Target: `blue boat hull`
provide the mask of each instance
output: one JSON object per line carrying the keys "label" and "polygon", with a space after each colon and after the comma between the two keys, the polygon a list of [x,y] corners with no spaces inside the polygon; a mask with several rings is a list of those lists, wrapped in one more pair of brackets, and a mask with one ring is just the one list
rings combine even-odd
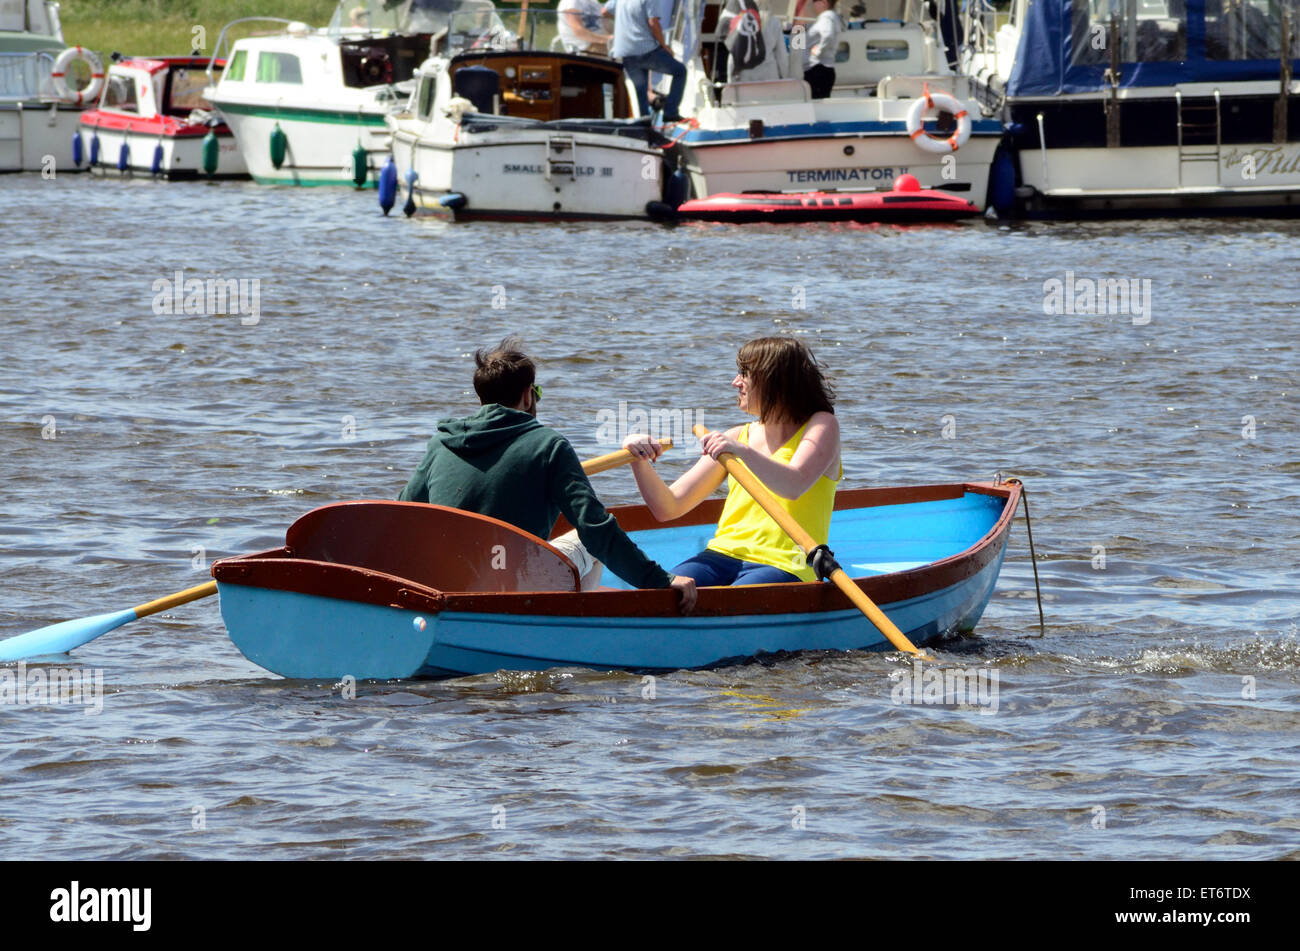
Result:
{"label": "blue boat hull", "polygon": [[[820,583],[757,586],[747,589],[702,589],[700,613],[687,617],[626,609],[626,600],[659,593],[612,590],[584,593],[481,595],[461,600],[473,609],[509,596],[509,610],[458,610],[455,596],[414,606],[377,603],[250,583],[245,577],[224,581],[217,570],[222,614],[233,642],[250,661],[284,677],[310,679],[389,679],[477,674],[499,670],[539,670],[564,666],[651,671],[708,667],[765,653],[806,650],[888,649],[885,637],[834,589]],[[974,628],[993,592],[1001,566],[1019,487],[1012,498],[967,490],[955,498],[836,511],[830,542],[847,571],[916,645]],[[710,523],[630,531],[649,556],[670,565],[699,550],[712,532]],[[781,610],[783,602],[798,598],[798,610]],[[752,611],[727,607],[752,604]]]}

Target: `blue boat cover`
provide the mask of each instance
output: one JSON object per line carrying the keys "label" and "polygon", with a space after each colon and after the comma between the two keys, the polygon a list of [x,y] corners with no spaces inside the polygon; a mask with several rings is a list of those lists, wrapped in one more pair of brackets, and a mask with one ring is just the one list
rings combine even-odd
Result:
{"label": "blue boat cover", "polygon": [[[1022,97],[1094,92],[1110,87],[1103,75],[1109,66],[1110,21],[1112,13],[1120,18],[1121,88],[1167,86],[1183,83],[1279,80],[1282,35],[1279,4],[1256,5],[1250,0],[1138,0],[1133,4],[1120,0],[1031,0],[1027,7],[1017,55],[1007,83],[1007,96]],[[1300,36],[1300,15],[1292,14],[1292,34]],[[1293,60],[1300,54],[1300,45],[1293,37],[1289,54]]]}

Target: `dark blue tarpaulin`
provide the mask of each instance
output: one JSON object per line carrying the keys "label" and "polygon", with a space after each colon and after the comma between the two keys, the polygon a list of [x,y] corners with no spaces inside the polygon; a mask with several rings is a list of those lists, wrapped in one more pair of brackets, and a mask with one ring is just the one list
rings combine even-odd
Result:
{"label": "dark blue tarpaulin", "polygon": [[[1140,16],[1121,31],[1121,88],[1177,85],[1181,83],[1278,80],[1280,68],[1280,24],[1247,5],[1237,5],[1234,0],[1169,0],[1162,17]],[[1087,0],[1030,0],[1014,65],[1007,84],[1007,96],[1024,97],[1093,92],[1110,87],[1103,76],[1110,63],[1105,17],[1088,20]],[[1293,23],[1293,32],[1300,32],[1300,23]]]}

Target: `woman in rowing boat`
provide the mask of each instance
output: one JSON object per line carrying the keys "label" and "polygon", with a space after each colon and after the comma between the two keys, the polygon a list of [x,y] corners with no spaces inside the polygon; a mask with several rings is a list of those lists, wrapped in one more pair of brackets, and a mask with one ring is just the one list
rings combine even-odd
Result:
{"label": "woman in rowing boat", "polygon": [[[842,477],[839,426],[833,410],[834,392],[813,355],[800,341],[790,337],[767,337],[749,341],[739,351],[733,385],[738,391],[738,407],[758,421],[709,434],[702,442],[702,459],[669,487],[651,465],[663,449],[647,434],[630,434],[622,445],[634,454],[632,468],[639,490],[653,515],[661,522],[678,518],[698,506],[728,477],[717,456],[729,451],[739,458],[819,544],[827,543],[836,486]],[[674,574],[693,578],[701,586],[736,585],[815,580],[815,573],[798,547],[736,481],[732,479],[716,533],[705,550],[672,569]]]}

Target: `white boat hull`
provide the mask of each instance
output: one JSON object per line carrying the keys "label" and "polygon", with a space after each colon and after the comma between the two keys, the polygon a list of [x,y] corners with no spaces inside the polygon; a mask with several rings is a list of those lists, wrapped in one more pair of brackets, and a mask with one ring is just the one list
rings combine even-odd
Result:
{"label": "white boat hull", "polygon": [[[646,218],[649,204],[662,200],[663,159],[661,150],[645,142],[625,136],[527,130],[462,135],[459,142],[440,142],[398,127],[393,143],[399,183],[405,196],[409,169],[417,173],[413,194],[415,208],[440,213],[453,211],[457,218],[569,219]],[[551,161],[552,142],[557,138],[570,140],[572,161],[557,165]],[[450,207],[441,200],[450,195],[464,196],[464,205]]]}
{"label": "white boat hull", "polygon": [[749,140],[682,148],[684,170],[688,173],[695,197],[744,192],[795,192],[891,188],[902,173],[914,175],[923,187],[944,188],[969,199],[982,210],[986,205],[989,170],[998,139],[991,137],[972,138],[955,156],[941,156],[921,151],[907,137],[845,133],[831,136]]}
{"label": "white boat hull", "polygon": [[80,123],[80,116],[85,108],[61,103],[34,101],[30,103],[0,102],[0,172],[41,171],[45,174],[84,171],[85,165],[78,169],[73,160],[73,140]]}
{"label": "white boat hull", "polygon": [[[260,184],[327,185],[354,185],[352,153],[360,143],[367,153],[366,186],[373,187],[390,148],[390,137],[384,122],[384,112],[377,110],[345,113],[334,110],[285,109],[279,115],[273,108],[251,107],[214,99],[214,103],[232,131],[248,173]],[[283,162],[278,169],[272,161],[271,136],[277,124],[286,136],[287,145]]]}
{"label": "white boat hull", "polygon": [[1284,211],[1290,207],[1300,210],[1300,145],[1293,143],[1283,146],[1263,143],[1223,146],[1212,160],[1183,160],[1177,147],[1074,148],[1046,150],[1046,162],[1042,150],[1021,150],[1020,159],[1023,184],[1034,190],[1030,198],[1030,210],[1067,209],[1083,212],[1127,212]]}
{"label": "white boat hull", "polygon": [[[152,174],[155,149],[161,144],[163,153],[158,176],[169,179],[204,178],[247,178],[248,172],[233,137],[229,135],[219,137],[219,153],[217,171],[210,177],[203,169],[203,138],[197,136],[175,137],[141,134],[101,128],[82,127],[83,155],[88,164],[91,153],[91,137],[97,135],[99,139],[98,161],[91,169],[94,174],[107,176]],[[128,147],[128,162],[125,174],[118,166],[123,143]]]}

